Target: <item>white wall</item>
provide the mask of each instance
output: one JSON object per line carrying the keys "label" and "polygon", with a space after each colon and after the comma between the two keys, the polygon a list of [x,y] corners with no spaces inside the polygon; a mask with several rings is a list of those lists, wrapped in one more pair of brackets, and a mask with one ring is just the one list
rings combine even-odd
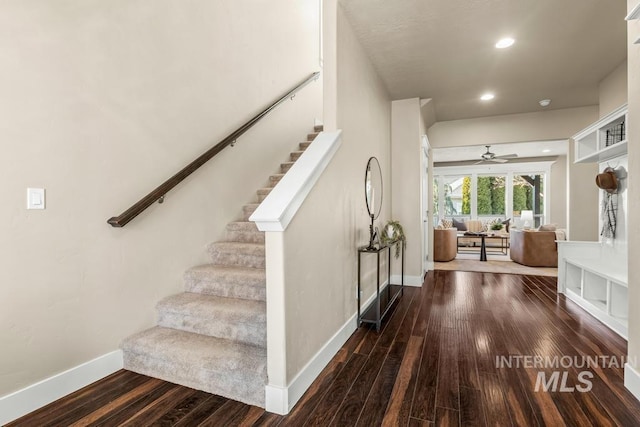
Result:
{"label": "white wall", "polygon": [[[364,196],[364,177],[366,164],[370,156],[376,156],[380,162],[385,185],[390,182],[390,99],[384,86],[356,38],[342,10],[338,7],[337,20],[337,126],[344,131],[342,146],[284,233],[285,268],[284,275],[286,290],[285,300],[287,369],[287,382],[291,381],[332,336],[356,313],[357,247],[368,244],[368,218]],[[391,199],[385,186],[382,215],[375,225],[379,226],[389,219]],[[370,278],[372,271],[370,262],[362,275]],[[367,299],[372,293],[370,282],[362,299]]]}
{"label": "white wall", "polygon": [[[640,227],[636,226],[640,223],[640,177],[640,76],[637,71],[640,67],[640,46],[633,43],[640,35],[640,21],[636,20],[628,22],[628,70],[628,100],[629,104],[628,115],[628,159],[629,165],[628,192],[630,196],[628,200],[628,223],[633,226],[628,227],[628,240],[629,244],[628,259],[629,314],[628,353],[631,361],[640,361],[640,311],[636,308],[640,306],[640,266],[637,262],[640,257]],[[627,0],[629,12],[638,4],[640,0]],[[634,368],[640,372],[640,365],[634,363]]]}
{"label": "white wall", "polygon": [[402,224],[407,238],[405,261],[405,275],[412,277],[416,284],[422,283],[421,278],[423,274],[422,249],[421,181],[422,119],[419,98],[392,101],[392,179],[392,216]]}
{"label": "white wall", "polygon": [[628,95],[627,94],[627,60],[625,60],[605,78],[599,83],[599,114],[600,118],[604,117],[619,107],[627,102]]}
{"label": "white wall", "polygon": [[515,114],[439,122],[430,127],[428,131],[429,140],[433,148],[476,145],[494,144],[510,142],[522,142],[566,139],[596,120],[598,112],[598,106],[552,110],[532,113]]}
{"label": "white wall", "polygon": [[566,202],[567,198],[567,156],[559,156],[551,166],[549,187],[548,185],[550,196],[550,217],[548,220],[549,223],[555,223],[562,228],[566,228],[568,223],[567,216],[567,206]]}
{"label": "white wall", "polygon": [[[182,290],[182,273],[191,266],[206,262],[205,245],[222,236],[226,223],[240,216],[242,205],[255,199],[254,191],[261,186],[322,115],[321,82],[310,85],[239,140],[168,195],[163,205],[155,205],[123,229],[112,229],[105,221],[129,206],[310,73],[318,70],[318,1],[300,2],[240,0],[175,2],[166,0],[106,1],[69,0],[64,2],[11,0],[0,2],[0,138],[3,142],[0,224],[0,315],[2,350],[0,354],[0,396],[116,349],[124,337],[155,324],[155,304],[164,296]],[[48,208],[42,212],[25,210],[26,187],[46,187]]]}

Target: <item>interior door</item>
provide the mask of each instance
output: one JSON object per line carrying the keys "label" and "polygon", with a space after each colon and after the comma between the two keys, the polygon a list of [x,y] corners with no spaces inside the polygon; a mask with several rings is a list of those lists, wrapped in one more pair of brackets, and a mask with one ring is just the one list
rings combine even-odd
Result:
{"label": "interior door", "polygon": [[429,210],[428,210],[430,194],[430,186],[428,181],[429,161],[429,153],[428,155],[429,145],[426,135],[423,135],[421,159],[421,204],[422,226],[423,233],[422,240],[422,254],[423,272],[428,271],[429,239]]}

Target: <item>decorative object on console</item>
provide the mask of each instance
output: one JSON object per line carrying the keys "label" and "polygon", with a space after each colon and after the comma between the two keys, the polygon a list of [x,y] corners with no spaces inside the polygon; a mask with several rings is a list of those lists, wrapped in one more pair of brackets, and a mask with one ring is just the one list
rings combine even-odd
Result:
{"label": "decorative object on console", "polygon": [[370,157],[367,164],[365,175],[365,198],[370,219],[370,235],[369,244],[366,249],[371,250],[375,249],[375,244],[376,234],[374,230],[374,220],[377,219],[380,214],[382,206],[383,186],[381,169],[378,161],[376,157]]}
{"label": "decorative object on console", "polygon": [[505,231],[508,233],[509,231],[511,218],[505,219],[507,220],[502,221],[502,223],[505,227]]}
{"label": "decorative object on console", "polygon": [[406,237],[403,228],[399,222],[395,220],[389,220],[386,224],[381,235],[381,240],[382,244],[387,245],[391,245],[395,244],[396,251],[395,252],[395,258],[399,258],[400,254],[401,246],[406,248]]}
{"label": "decorative object on console", "polygon": [[499,223],[493,223],[491,226],[491,230],[496,231],[498,231],[502,229],[503,228],[503,224],[501,222]]}
{"label": "decorative object on console", "polygon": [[531,210],[522,210],[521,213],[521,220],[523,225],[523,229],[527,230],[532,228],[533,220],[534,222],[533,215],[533,211]]}

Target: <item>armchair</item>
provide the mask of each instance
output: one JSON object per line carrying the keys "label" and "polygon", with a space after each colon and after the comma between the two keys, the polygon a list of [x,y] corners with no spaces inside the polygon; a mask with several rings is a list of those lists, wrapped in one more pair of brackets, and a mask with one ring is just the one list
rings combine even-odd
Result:
{"label": "armchair", "polygon": [[510,258],[517,263],[533,267],[558,267],[558,257],[556,239],[556,232],[552,231],[525,231],[512,229],[510,241]]}

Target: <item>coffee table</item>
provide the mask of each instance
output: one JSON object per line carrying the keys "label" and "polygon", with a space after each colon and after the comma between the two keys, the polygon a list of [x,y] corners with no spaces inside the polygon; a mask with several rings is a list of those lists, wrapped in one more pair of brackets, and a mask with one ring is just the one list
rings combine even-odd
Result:
{"label": "coffee table", "polygon": [[480,238],[480,261],[487,261],[487,252],[486,239],[500,239],[500,246],[497,251],[489,251],[501,255],[507,255],[508,240],[508,236],[500,234],[489,233],[485,232],[478,233],[458,233],[457,238],[457,249],[458,253],[477,253],[477,251],[460,251],[459,238]]}

